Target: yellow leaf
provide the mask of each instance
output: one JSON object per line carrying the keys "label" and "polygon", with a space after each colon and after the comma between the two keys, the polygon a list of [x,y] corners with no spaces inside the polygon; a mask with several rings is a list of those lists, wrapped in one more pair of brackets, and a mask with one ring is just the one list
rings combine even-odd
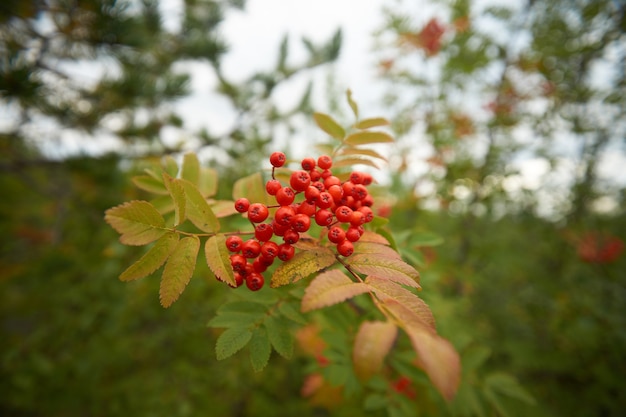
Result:
{"label": "yellow leaf", "polygon": [[183,163],[181,173],[181,177],[195,185],[197,185],[199,180],[200,170],[200,166],[199,161],[196,154],[192,153],[186,153],[183,158]]}
{"label": "yellow leaf", "polygon": [[163,177],[164,182],[174,204],[175,219],[174,220],[174,227],[180,224],[185,220],[186,202],[186,197],[185,193],[184,188],[180,182],[175,180],[170,176],[164,172]]}
{"label": "yellow leaf", "polygon": [[358,131],[360,132],[353,133],[349,135],[345,138],[344,143],[351,145],[358,145],[378,143],[387,143],[394,142],[393,137],[388,134],[384,132],[376,131]]}
{"label": "yellow leaf", "polygon": [[356,253],[347,258],[347,262],[350,267],[357,272],[368,275],[372,275],[393,281],[398,283],[416,288],[421,288],[419,284],[419,272],[402,260],[396,257],[387,257],[382,251],[381,254],[375,253]]}
{"label": "yellow leaf", "polygon": [[366,284],[359,282],[355,282],[349,278],[346,274],[338,270],[334,269],[322,273],[313,279],[306,289],[302,301],[301,308],[303,312],[321,308],[336,304],[360,294],[368,292],[371,290]]}
{"label": "yellow leaf", "polygon": [[326,114],[317,112],[313,114],[313,116],[315,121],[319,128],[330,135],[332,137],[339,140],[343,139],[345,135],[344,129],[330,116]]}
{"label": "yellow leaf", "polygon": [[226,237],[222,234],[218,234],[208,239],[205,245],[205,255],[208,266],[219,280],[227,283],[232,287],[236,287],[236,284],[232,268],[230,264],[230,255],[225,243]]}
{"label": "yellow leaf", "polygon": [[199,249],[200,241],[197,236],[189,236],[180,240],[168,259],[164,269],[161,281],[159,294],[161,305],[166,308],[176,301],[189,282],[195,269],[197,257]]}
{"label": "yellow leaf", "polygon": [[145,245],[159,238],[166,232],[165,227],[165,222],[161,214],[148,202],[144,201],[134,200],[106,210],[105,215],[105,221],[121,234],[120,238],[120,242],[127,245]]}
{"label": "yellow leaf", "polygon": [[374,127],[379,127],[386,126],[390,125],[390,122],[385,118],[379,117],[375,117],[377,118],[370,118],[364,119],[355,124],[355,128],[360,129],[368,129]]}
{"label": "yellow leaf", "polygon": [[139,260],[134,263],[121,274],[119,278],[122,281],[129,281],[138,279],[149,275],[162,266],[169,256],[175,247],[178,241],[178,235],[172,232],[168,232],[161,237],[150,250],[143,255]]}
{"label": "yellow leaf", "polygon": [[334,253],[329,249],[325,247],[318,247],[318,248],[297,253],[291,260],[280,265],[275,271],[271,279],[271,287],[273,288],[285,285],[297,281],[323,269],[333,264],[336,260]]}
{"label": "yellow leaf", "polygon": [[184,189],[186,200],[186,207],[185,212],[186,216],[196,227],[205,232],[216,232],[219,230],[220,226],[219,222],[208,203],[194,184],[184,179],[175,179],[176,182],[180,182]]}

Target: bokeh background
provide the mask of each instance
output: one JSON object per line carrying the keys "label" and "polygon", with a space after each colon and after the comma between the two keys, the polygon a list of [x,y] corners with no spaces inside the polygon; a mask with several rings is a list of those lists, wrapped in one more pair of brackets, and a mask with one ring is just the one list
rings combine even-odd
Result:
{"label": "bokeh background", "polygon": [[[408,249],[406,257],[422,272],[423,297],[433,309],[440,331],[457,346],[464,364],[462,387],[452,407],[434,407],[417,392],[414,399],[422,415],[503,416],[620,416],[626,407],[622,378],[626,373],[626,214],[624,209],[626,174],[626,5],[618,0],[446,1],[334,2],[213,0],[47,0],[31,1],[9,0],[0,4],[0,413],[4,416],[263,416],[384,415],[351,398],[312,403],[300,393],[310,359],[298,354],[288,361],[274,355],[264,373],[254,374],[245,355],[217,362],[213,348],[217,332],[205,326],[229,291],[215,283],[201,261],[185,295],[167,311],[159,306],[156,277],[126,284],[116,278],[142,251],[122,246],[103,220],[103,211],[126,200],[147,198],[129,178],[163,156],[197,152],[204,164],[220,172],[220,195],[228,199],[235,179],[267,167],[267,153],[280,149],[296,159],[313,153],[327,138],[312,124],[312,111],[328,112],[347,126],[354,122],[344,94],[350,88],[364,117],[387,116],[397,143],[382,150],[389,163],[372,172],[382,187],[375,206]],[[512,376],[525,388],[505,401],[493,395],[498,374]]]}

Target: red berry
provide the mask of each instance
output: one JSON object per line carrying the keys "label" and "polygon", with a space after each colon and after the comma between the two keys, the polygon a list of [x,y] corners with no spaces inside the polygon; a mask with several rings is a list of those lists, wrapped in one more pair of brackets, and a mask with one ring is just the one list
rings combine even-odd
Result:
{"label": "red berry", "polygon": [[287,261],[294,257],[295,252],[295,248],[289,244],[288,243],[284,243],[280,245],[279,246],[278,253],[277,257],[283,261]]}
{"label": "red berry", "polygon": [[272,222],[272,228],[276,236],[284,236],[284,233],[290,228],[290,224],[283,225],[278,223],[275,218]]}
{"label": "red berry", "polygon": [[278,251],[279,247],[275,242],[271,241],[266,241],[268,242],[264,242],[262,246],[260,251],[261,257],[266,259],[267,260],[273,259],[278,255]]}
{"label": "red berry", "polygon": [[286,226],[290,226],[292,218],[296,215],[295,210],[290,206],[282,206],[275,212],[274,220],[280,225]]}
{"label": "red berry", "polygon": [[310,171],[314,169],[316,165],[316,162],[314,158],[310,157],[306,157],[301,161],[301,165],[304,170]]}
{"label": "red berry", "polygon": [[267,218],[269,214],[269,210],[264,204],[258,203],[252,203],[248,209],[248,219],[254,223],[258,223],[262,222]]}
{"label": "red berry", "polygon": [[267,241],[271,239],[273,235],[273,230],[271,224],[265,223],[259,223],[255,228],[255,238],[260,241],[263,242]]}
{"label": "red berry", "polygon": [[317,209],[316,203],[308,201],[303,201],[298,207],[297,213],[300,214],[304,214],[310,217],[314,215]]}
{"label": "red berry", "polygon": [[284,153],[280,152],[275,152],[270,155],[270,163],[275,167],[282,167],[286,162],[286,157]]}
{"label": "red berry", "polygon": [[352,242],[348,240],[345,240],[338,244],[337,245],[337,250],[339,254],[345,257],[347,257],[351,255],[354,251],[354,246]]}
{"label": "red berry", "polygon": [[333,243],[338,244],[342,242],[346,239],[346,235],[344,231],[341,227],[337,226],[332,226],[328,231],[328,237],[329,241]]}
{"label": "red berry", "polygon": [[299,233],[293,230],[294,229],[290,229],[285,232],[285,233],[283,237],[284,242],[288,244],[293,244],[297,243],[300,237]]}
{"label": "red berry", "polygon": [[287,206],[294,202],[295,196],[295,194],[293,189],[289,187],[282,187],[277,191],[276,196],[276,200],[278,204],[282,206]]}
{"label": "red berry", "polygon": [[310,171],[309,172],[311,179],[311,181],[318,181],[321,177],[321,173],[318,171],[314,169]]}
{"label": "red berry", "polygon": [[293,172],[290,178],[290,184],[293,189],[300,192],[304,191],[310,186],[311,180],[309,173],[302,170],[298,170]]}
{"label": "red berry", "polygon": [[235,284],[236,282],[236,287],[240,287],[244,282],[244,277],[241,273],[237,272],[235,272],[234,274]]}
{"label": "red berry", "polygon": [[333,185],[327,189],[327,191],[332,197],[334,202],[338,204],[340,202],[343,195],[343,190],[341,186],[339,185]]}
{"label": "red berry", "polygon": [[370,207],[375,203],[371,194],[368,194],[365,198],[361,200],[362,207],[363,206],[365,206]]}
{"label": "red berry", "polygon": [[263,287],[264,283],[264,279],[262,275],[256,272],[254,272],[246,277],[245,282],[246,282],[246,286],[252,291],[257,291],[261,289]]}
{"label": "red berry", "polygon": [[321,172],[321,179],[324,180],[330,176],[332,175],[332,171],[328,169],[326,169]]}
{"label": "red berry", "polygon": [[373,181],[373,178],[371,174],[367,173],[363,173],[363,179],[362,184],[368,186],[366,185],[370,185]]}
{"label": "red berry", "polygon": [[323,155],[318,158],[317,164],[321,169],[325,170],[331,168],[333,162],[331,157],[327,155]]}
{"label": "red berry", "polygon": [[315,222],[320,226],[328,226],[332,223],[334,215],[331,211],[325,209],[321,209],[316,212],[315,217]]}
{"label": "red berry", "polygon": [[361,172],[355,171],[354,171],[350,174],[349,179],[350,181],[355,184],[362,184],[364,180],[365,174]]}
{"label": "red berry", "polygon": [[359,212],[363,213],[364,217],[364,223],[368,223],[372,221],[374,217],[374,216],[373,212],[371,208],[367,206],[363,206],[358,209]]}
{"label": "red berry", "polygon": [[337,218],[337,220],[343,223],[350,222],[350,221],[353,211],[350,207],[346,206],[339,206],[335,211],[335,215]]}
{"label": "red berry", "polygon": [[246,265],[247,261],[245,257],[240,254],[230,255],[230,262],[233,269],[236,272],[244,273],[246,269]]}
{"label": "red berry", "polygon": [[236,200],[234,206],[237,212],[242,213],[247,212],[250,205],[249,199],[245,198],[238,198],[240,199]]}
{"label": "red berry", "polygon": [[364,185],[360,184],[356,184],[352,190],[352,191],[351,195],[357,200],[362,200],[368,195],[368,191],[366,187]]}
{"label": "red berry", "polygon": [[311,202],[315,202],[319,197],[321,190],[312,185],[310,185],[305,191],[305,197],[306,201]]}
{"label": "red berry", "polygon": [[324,185],[326,189],[328,189],[332,186],[335,185],[339,185],[341,184],[341,180],[337,177],[332,175],[324,179]]}
{"label": "red berry", "polygon": [[261,257],[257,258],[256,258],[252,265],[253,265],[253,267],[254,271],[260,274],[266,271],[268,267],[268,265],[264,263]]}
{"label": "red berry", "polygon": [[255,239],[251,239],[244,242],[243,241],[242,248],[242,253],[245,258],[256,258],[260,253],[261,246],[258,241],[254,240]]}
{"label": "red berry", "polygon": [[275,179],[272,179],[266,182],[266,192],[270,195],[276,195],[277,191],[282,188],[281,182]]}
{"label": "red berry", "polygon": [[300,213],[294,216],[291,222],[291,226],[294,231],[301,233],[308,231],[310,227],[311,223],[310,217],[304,214]]}
{"label": "red berry", "polygon": [[239,252],[242,248],[243,241],[241,237],[239,236],[230,236],[226,239],[225,243],[229,251],[234,252]]}
{"label": "red berry", "polygon": [[361,225],[365,222],[365,217],[363,213],[359,211],[353,211],[349,221],[351,225],[357,227]]}
{"label": "red berry", "polygon": [[327,192],[322,192],[316,202],[316,204],[319,208],[323,209],[327,209],[328,208],[332,205],[334,201],[331,195]]}
{"label": "red berry", "polygon": [[358,228],[354,227],[349,227],[347,231],[346,232],[346,239],[352,242],[355,242],[359,240],[361,236],[361,234]]}

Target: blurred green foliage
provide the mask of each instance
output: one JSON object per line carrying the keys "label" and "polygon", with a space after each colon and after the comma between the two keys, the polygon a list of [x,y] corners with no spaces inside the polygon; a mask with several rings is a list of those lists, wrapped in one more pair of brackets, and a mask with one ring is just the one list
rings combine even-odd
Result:
{"label": "blurred green foliage", "polygon": [[[436,24],[418,37],[427,21],[415,23],[401,6],[387,11],[388,29],[394,37],[381,68],[390,82],[385,101],[400,138],[404,164],[394,165],[390,187],[391,224],[408,258],[422,270],[423,297],[433,309],[441,335],[453,341],[463,356],[464,378],[457,398],[450,406],[442,404],[419,375],[409,374],[417,396],[391,394],[398,414],[417,403],[422,415],[619,416],[626,407],[621,378],[626,372],[626,276],[623,250],[608,261],[582,259],[581,248],[591,232],[625,239],[624,186],[599,177],[603,151],[623,153],[624,73],[618,70],[607,89],[586,84],[596,61],[612,51],[623,61],[624,9],[618,2],[536,0],[520,8],[471,9],[467,0],[443,4],[454,30],[439,40]],[[264,373],[253,373],[246,354],[216,362],[214,349],[217,332],[205,325],[229,294],[228,289],[205,278],[210,275],[201,262],[183,298],[167,311],[159,306],[157,279],[121,284],[116,278],[141,252],[118,244],[116,234],[102,222],[104,210],[126,200],[143,197],[129,183],[130,174],[141,171],[142,161],[119,156],[81,157],[50,161],[33,146],[32,125],[53,119],[60,127],[92,133],[109,127],[104,116],[121,113],[124,123],[112,130],[133,149],[157,155],[180,151],[161,142],[161,128],[182,123],[166,103],[187,93],[186,76],[169,71],[178,58],[208,61],[220,80],[219,90],[243,116],[231,132],[223,136],[196,131],[202,147],[225,149],[231,166],[217,166],[225,182],[219,186],[227,196],[234,177],[257,170],[277,125],[291,126],[290,117],[311,111],[309,88],[294,110],[278,113],[271,97],[276,86],[296,73],[336,59],[341,41],[340,31],[325,46],[304,42],[310,55],[301,64],[287,64],[285,39],[276,67],[237,84],[220,71],[220,58],[227,49],[216,32],[226,6],[242,7],[241,2],[186,1],[181,33],[163,31],[155,1],[136,2],[131,14],[123,2],[60,2],[55,12],[49,2],[6,2],[0,5],[0,104],[17,114],[12,128],[0,134],[0,356],[0,414],[13,416],[160,415],[304,416],[340,415],[386,415],[380,408],[390,394],[385,380],[374,380],[367,399],[350,398],[338,405],[328,390],[332,411],[308,403],[299,392],[312,367],[310,359],[299,355],[288,361],[274,354]],[[574,182],[557,186],[565,190],[549,219],[539,214],[545,193],[530,189],[514,195],[506,192],[505,179],[519,173],[510,163],[524,151],[546,159],[552,173],[564,158],[556,136],[565,125],[578,156]],[[106,56],[115,60],[122,76],[103,79],[90,89],[75,83],[49,65],[59,58],[70,63]],[[423,122],[423,136],[434,151],[425,177],[435,185],[432,195],[416,193],[418,182],[406,168],[415,163],[415,130]],[[500,19],[513,33],[530,35],[529,47],[518,55],[505,38],[479,32],[472,18]],[[468,119],[465,99],[474,93],[486,99],[493,114],[480,122]],[[523,104],[538,96],[519,92],[527,79],[544,80],[541,98],[547,106],[539,114]],[[438,60],[441,70],[419,74],[398,65],[418,50],[426,67]],[[337,359],[342,360],[343,327],[326,329]],[[58,11],[55,36],[41,32],[38,18]],[[506,399],[496,395],[514,376],[534,398],[516,390]],[[519,125],[530,126],[533,142],[514,141],[512,131]],[[476,156],[471,136],[477,132],[488,139],[485,153]],[[593,210],[598,198],[608,198],[616,208],[607,214]],[[407,373],[409,359],[391,364],[394,374]],[[346,376],[325,368],[330,380],[345,381]],[[438,203],[436,212],[422,208],[430,196]],[[147,110],[151,117],[141,122],[134,113]],[[493,69],[505,69],[492,78]]]}

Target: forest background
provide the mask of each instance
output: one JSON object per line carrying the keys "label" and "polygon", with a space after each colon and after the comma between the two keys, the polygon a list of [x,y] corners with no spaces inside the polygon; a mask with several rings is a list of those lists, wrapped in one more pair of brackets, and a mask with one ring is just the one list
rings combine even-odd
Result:
{"label": "forest background", "polygon": [[[454,402],[443,406],[418,376],[410,375],[411,390],[394,388],[410,400],[420,415],[618,416],[626,406],[621,377],[626,373],[625,181],[626,87],[626,10],[622,1],[544,0],[509,3],[456,1],[392,2],[379,10],[381,24],[371,36],[367,72],[377,75],[377,86],[348,84],[336,76],[337,61],[344,53],[341,29],[324,41],[284,37],[267,67],[247,62],[248,76],[235,76],[223,68],[230,42],[221,30],[225,18],[245,11],[245,1],[186,0],[181,4],[178,23],[172,27],[157,1],[5,1],[0,9],[0,190],[1,251],[0,256],[0,414],[17,416],[152,415],[343,415],[401,413],[358,398],[342,397],[331,383],[323,396],[306,397],[301,390],[313,365],[304,348],[289,361],[275,355],[264,372],[255,374],[241,355],[216,362],[213,347],[218,333],[205,325],[228,294],[200,264],[183,298],[167,311],[157,303],[158,281],[147,279],[123,285],[116,278],[142,251],[122,246],[103,219],[105,209],[146,194],[135,188],[130,178],[163,156],[197,152],[204,165],[218,170],[222,196],[229,197],[236,178],[267,168],[266,157],[275,149],[300,158],[325,140],[313,124],[312,111],[324,111],[350,124],[345,91],[364,97],[361,112],[391,119],[389,130],[398,140],[385,154],[388,163],[373,171],[380,184],[376,208],[409,250],[402,254],[422,272],[423,297],[434,311],[439,331],[455,345],[463,361],[463,381]],[[209,94],[220,107],[196,109],[209,123],[190,123],[180,103],[194,92],[190,68],[201,68],[217,81]],[[226,107],[231,115],[228,124],[210,123]],[[88,68],[90,83],[79,76]]]}

